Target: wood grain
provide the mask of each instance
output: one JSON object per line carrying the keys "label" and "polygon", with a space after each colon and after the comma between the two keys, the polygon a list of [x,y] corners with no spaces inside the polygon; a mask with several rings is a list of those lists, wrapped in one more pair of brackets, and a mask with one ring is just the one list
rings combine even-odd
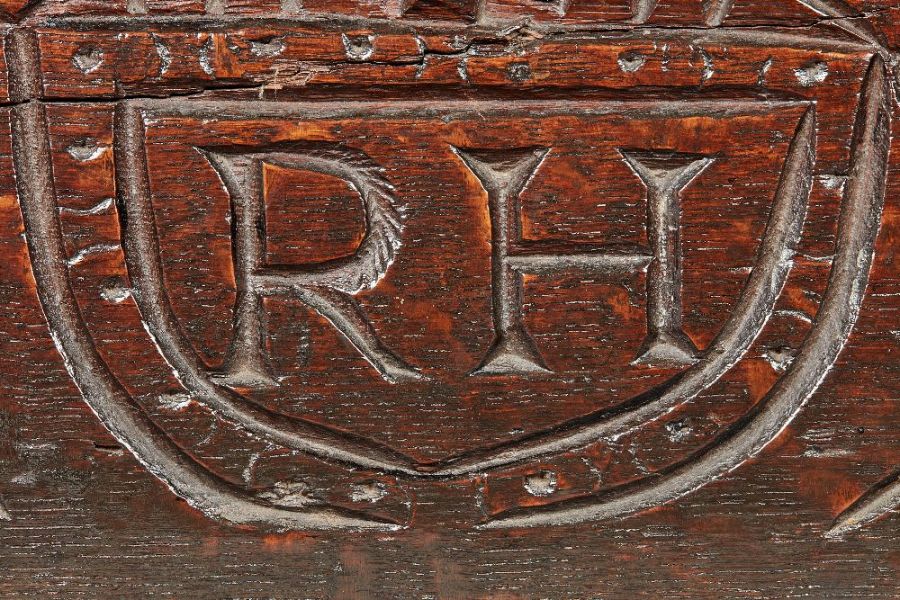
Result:
{"label": "wood grain", "polygon": [[381,0],[373,1],[48,0],[0,2],[3,42],[0,62],[0,289],[0,594],[5,597],[550,598],[892,598],[897,596],[898,416],[898,182],[894,141],[900,4],[889,1]]}

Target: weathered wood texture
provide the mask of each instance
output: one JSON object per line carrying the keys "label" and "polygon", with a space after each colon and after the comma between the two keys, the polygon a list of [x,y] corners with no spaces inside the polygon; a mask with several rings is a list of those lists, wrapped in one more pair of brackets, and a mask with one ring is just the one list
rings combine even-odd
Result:
{"label": "weathered wood texture", "polygon": [[479,0],[3,0],[0,97],[0,596],[33,598],[896,598],[898,594],[900,272],[896,256],[900,230],[900,151],[890,135],[897,108],[900,3],[891,1]]}

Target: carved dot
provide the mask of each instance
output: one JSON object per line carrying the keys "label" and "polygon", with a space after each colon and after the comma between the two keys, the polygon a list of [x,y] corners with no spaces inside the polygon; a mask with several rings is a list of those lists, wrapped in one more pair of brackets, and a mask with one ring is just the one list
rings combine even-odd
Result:
{"label": "carved dot", "polygon": [[512,63],[507,68],[507,75],[510,80],[516,82],[522,82],[531,78],[532,74],[530,65],[527,63]]}
{"label": "carved dot", "polygon": [[275,505],[293,508],[297,508],[309,505],[317,502],[316,498],[312,495],[310,486],[306,483],[301,481],[295,482],[287,482],[281,481],[276,483],[271,491],[264,492],[259,494],[260,498],[268,501]]}
{"label": "carved dot", "polygon": [[100,295],[103,300],[115,304],[121,304],[131,297],[131,291],[124,287],[115,286],[111,287],[107,287],[102,290]]}
{"label": "carved dot", "polygon": [[684,440],[691,436],[693,429],[689,418],[685,418],[676,421],[667,423],[665,427],[668,433],[670,440],[674,442],[679,442]]}
{"label": "carved dot", "polygon": [[127,0],[126,7],[126,11],[130,14],[140,15],[144,15],[148,13],[148,9],[147,5],[146,0]]}
{"label": "carved dot", "polygon": [[786,347],[768,348],[764,354],[765,359],[775,372],[785,372],[791,365],[795,359],[796,351]]}
{"label": "carved dot", "polygon": [[89,74],[99,69],[103,62],[104,56],[101,50],[95,47],[89,46],[79,47],[74,54],[72,58],[72,64],[84,74]]}
{"label": "carved dot", "polygon": [[108,147],[100,145],[96,140],[90,138],[86,138],[77,141],[67,147],[66,152],[73,158],[79,161],[85,162],[95,160],[101,156]]}
{"label": "carved dot", "polygon": [[827,78],[829,74],[828,64],[820,60],[807,64],[799,68],[794,70],[795,75],[800,83],[802,87],[809,87],[824,82]]}
{"label": "carved dot", "polygon": [[377,503],[388,494],[386,487],[382,482],[367,482],[365,483],[355,484],[351,486],[351,500],[354,502],[360,502]]}
{"label": "carved dot", "polygon": [[371,57],[374,53],[375,36],[370,35],[358,36],[349,36],[342,33],[342,38],[346,54],[350,60],[363,61]]}
{"label": "carved dot", "polygon": [[639,53],[629,51],[621,54],[617,61],[621,70],[626,73],[634,73],[641,69],[646,63],[646,57]]}
{"label": "carved dot", "polygon": [[259,57],[269,58],[281,55],[286,50],[286,45],[283,38],[277,37],[258,41],[250,40],[250,51],[252,55]]}
{"label": "carved dot", "polygon": [[524,487],[529,494],[539,497],[545,497],[554,493],[557,489],[557,474],[551,471],[541,471],[541,472],[526,476],[524,482]]}
{"label": "carved dot", "polygon": [[825,189],[833,191],[843,189],[848,179],[846,175],[832,174],[824,174],[819,177],[821,184]]}

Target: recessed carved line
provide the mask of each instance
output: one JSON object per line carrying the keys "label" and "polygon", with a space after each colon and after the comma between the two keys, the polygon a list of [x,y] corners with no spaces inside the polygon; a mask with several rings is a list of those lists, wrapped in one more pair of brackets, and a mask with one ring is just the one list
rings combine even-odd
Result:
{"label": "recessed carved line", "polygon": [[134,297],[146,326],[162,355],[195,400],[205,403],[223,417],[240,424],[248,430],[291,448],[303,451],[323,459],[395,473],[416,474],[412,460],[397,452],[362,437],[270,411],[229,389],[218,385],[211,381],[179,326],[164,288],[160,250],[157,242],[144,143],[143,117],[139,108],[129,102],[118,105],[116,113],[116,139],[114,145],[118,201],[122,226],[122,240],[128,272],[134,287]]}
{"label": "recessed carved line", "polygon": [[98,243],[86,247],[79,250],[69,257],[66,262],[69,267],[76,266],[97,255],[115,252],[121,249],[120,244]]}
{"label": "recessed carved line", "polygon": [[535,116],[596,116],[628,114],[631,118],[687,118],[691,117],[720,118],[753,115],[769,115],[774,110],[811,107],[815,102],[806,99],[792,98],[756,99],[740,98],[691,100],[591,100],[587,99],[567,100],[529,100],[521,102],[489,100],[409,101],[395,101],[374,106],[368,101],[320,102],[274,102],[260,103],[247,107],[248,102],[195,100],[189,102],[173,99],[143,99],[130,101],[151,118],[177,117],[231,119],[245,119],[249,117],[323,120],[335,118],[388,118],[421,116],[424,111],[453,116],[508,115],[511,110],[521,110]]}
{"label": "recessed carved line", "polygon": [[900,505],[900,469],[899,469],[875,485],[840,514],[826,534],[827,537],[839,538],[876,520],[886,515]]}
{"label": "recessed carved line", "polygon": [[659,0],[631,0],[631,4],[632,16],[631,23],[638,24],[646,23],[651,17],[657,6]]}
{"label": "recessed carved line", "polygon": [[625,516],[672,501],[690,493],[733,470],[758,453],[787,428],[822,382],[841,352],[856,322],[865,293],[884,204],[890,139],[890,90],[884,61],[875,55],[866,77],[855,127],[850,174],[839,218],[836,255],[826,291],[814,325],[790,369],[751,411],[710,444],[687,460],[633,485],[627,485],[598,497],[591,496],[535,510],[508,512],[483,525],[487,528],[518,527],[571,523]]}
{"label": "recessed carved line", "polygon": [[9,95],[11,102],[22,102],[40,97],[42,93],[42,84],[43,78],[40,66],[40,53],[35,32],[30,29],[15,29],[5,37],[5,54],[8,64]]}
{"label": "recessed carved line", "polygon": [[115,205],[115,200],[112,198],[106,198],[95,205],[86,209],[82,209],[64,206],[60,206],[59,209],[60,214],[65,215],[69,215],[78,217],[93,216],[107,214]]}
{"label": "recessed carved line", "polygon": [[732,10],[734,4],[734,0],[703,0],[703,6],[704,20],[706,24],[711,27],[717,27],[721,25]]}
{"label": "recessed carved line", "polygon": [[435,472],[442,474],[461,474],[481,471],[586,446],[601,439],[619,436],[692,400],[718,380],[740,360],[766,324],[793,264],[792,259],[801,234],[810,192],[815,161],[816,108],[810,107],[802,119],[788,154],[776,194],[773,208],[758,252],[757,261],[731,315],[699,361],[675,378],[672,383],[639,396],[622,406],[574,420],[552,430],[543,432],[490,449],[462,454],[442,462]]}
{"label": "recessed carved line", "polygon": [[86,402],[113,436],[124,446],[152,473],[170,487],[174,493],[208,516],[233,523],[299,529],[364,528],[397,529],[397,525],[364,518],[357,513],[340,509],[293,510],[269,504],[213,476],[184,453],[147,415],[132,399],[104,364],[84,324],[67,273],[61,228],[58,217],[49,139],[44,106],[33,101],[12,108],[12,129],[13,155],[17,189],[26,230],[26,239],[41,304],[54,342],[70,375],[77,384]]}

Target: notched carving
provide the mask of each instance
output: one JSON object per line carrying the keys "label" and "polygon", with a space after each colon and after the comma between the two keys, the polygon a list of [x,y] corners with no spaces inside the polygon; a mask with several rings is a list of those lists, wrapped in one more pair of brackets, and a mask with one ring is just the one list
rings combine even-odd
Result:
{"label": "notched carving", "polygon": [[[221,380],[231,386],[244,387],[276,385],[265,352],[266,343],[262,315],[264,296],[290,296],[300,300],[327,318],[388,381],[405,381],[422,379],[418,372],[386,348],[352,296],[363,290],[374,287],[387,271],[401,245],[402,220],[394,202],[392,186],[384,179],[377,166],[361,153],[343,148],[311,149],[289,144],[264,148],[201,149],[202,153],[219,174],[231,198],[234,258],[237,292],[234,324],[235,332]],[[265,165],[322,173],[343,179],[359,194],[365,209],[366,235],[352,255],[322,263],[307,265],[265,265],[264,260],[266,240],[263,171]]]}
{"label": "notched carving", "polygon": [[77,49],[72,58],[72,63],[78,70],[87,75],[96,71],[101,67],[104,61],[104,54],[99,48],[92,46],[84,46]]}

